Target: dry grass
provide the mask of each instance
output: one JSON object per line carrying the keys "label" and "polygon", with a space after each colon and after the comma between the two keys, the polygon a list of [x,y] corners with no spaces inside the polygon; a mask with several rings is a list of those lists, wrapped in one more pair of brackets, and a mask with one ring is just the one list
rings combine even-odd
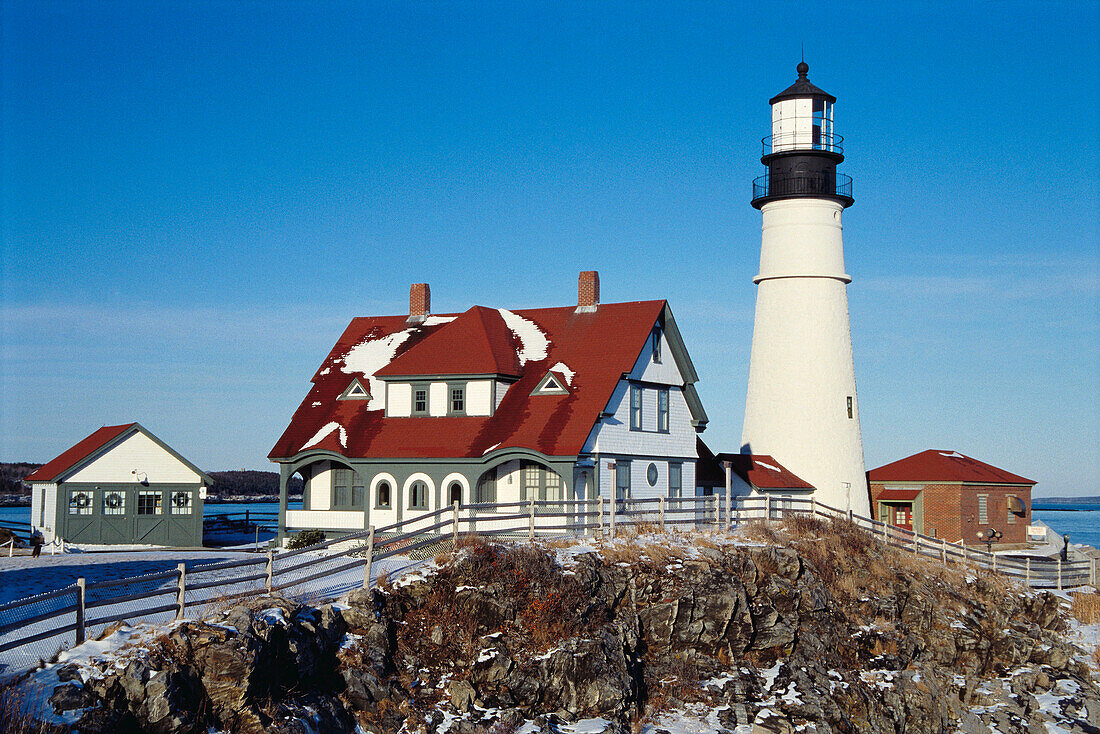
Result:
{"label": "dry grass", "polygon": [[1075,593],[1071,593],[1072,602],[1069,614],[1083,624],[1095,624],[1100,623],[1100,593]]}
{"label": "dry grass", "polygon": [[37,719],[32,713],[50,706],[47,702],[50,691],[36,691],[27,689],[26,680],[10,682],[0,686],[0,729],[6,734],[54,734],[56,728]]}

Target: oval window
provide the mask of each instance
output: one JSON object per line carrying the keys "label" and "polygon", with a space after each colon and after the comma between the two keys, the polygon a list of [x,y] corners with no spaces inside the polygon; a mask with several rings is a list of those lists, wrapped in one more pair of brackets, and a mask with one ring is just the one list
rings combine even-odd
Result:
{"label": "oval window", "polygon": [[657,482],[658,478],[658,469],[654,463],[650,463],[647,470],[647,479],[650,486],[655,486]]}

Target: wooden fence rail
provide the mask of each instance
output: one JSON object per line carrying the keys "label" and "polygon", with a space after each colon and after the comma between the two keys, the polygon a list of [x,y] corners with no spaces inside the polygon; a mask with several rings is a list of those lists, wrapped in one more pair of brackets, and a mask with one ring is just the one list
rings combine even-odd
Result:
{"label": "wooden fence rail", "polygon": [[[880,542],[947,564],[957,564],[1014,578],[1034,587],[1065,589],[1097,584],[1099,567],[1095,560],[1071,562],[1041,558],[1009,558],[972,546],[956,544],[831,507],[810,498],[733,497],[716,494],[707,496],[608,500],[604,498],[453,505],[377,528],[341,536],[307,548],[243,560],[185,567],[134,578],[126,578],[87,584],[82,577],[74,585],[23,600],[0,604],[0,652],[73,633],[77,645],[84,639],[87,629],[106,622],[170,612],[182,619],[187,608],[222,600],[302,587],[353,569],[363,568],[362,586],[370,587],[373,563],[437,544],[457,542],[463,535],[499,536],[530,540],[540,533],[613,536],[625,526],[693,526],[700,529],[730,528],[754,521],[772,522],[796,515],[854,523]],[[119,588],[108,597],[88,600],[88,592]],[[211,578],[213,574],[263,565],[263,569]],[[152,583],[158,586],[128,593],[124,587]],[[216,596],[195,596],[198,591],[219,591]],[[140,606],[133,603],[157,599],[155,606]],[[87,611],[101,610],[101,616],[88,620]],[[314,556],[287,563],[310,552]],[[17,632],[23,633],[6,641],[2,639]],[[549,525],[545,520],[562,520]]]}

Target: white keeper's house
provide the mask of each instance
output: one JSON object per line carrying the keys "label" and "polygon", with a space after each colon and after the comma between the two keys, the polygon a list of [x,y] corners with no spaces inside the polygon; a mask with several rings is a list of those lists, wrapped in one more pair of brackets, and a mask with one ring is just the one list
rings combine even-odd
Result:
{"label": "white keeper's house", "polygon": [[[313,385],[268,457],[280,465],[280,537],[305,529],[350,532],[422,515],[455,502],[502,502],[623,497],[692,496],[696,490],[696,434],[705,429],[708,419],[694,387],[697,376],[668,304],[664,300],[600,304],[597,272],[580,273],[577,305],[512,311],[475,306],[461,314],[431,315],[428,285],[416,284],[411,287],[409,315],[354,318],[313,377]],[[300,473],[305,485],[302,509],[287,509],[287,480]]]}

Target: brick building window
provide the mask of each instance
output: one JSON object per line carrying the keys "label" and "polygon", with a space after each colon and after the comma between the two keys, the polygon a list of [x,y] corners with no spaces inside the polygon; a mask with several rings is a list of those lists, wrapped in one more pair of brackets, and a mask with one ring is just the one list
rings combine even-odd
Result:
{"label": "brick building window", "polygon": [[979,524],[985,525],[989,523],[988,514],[988,495],[982,494],[977,496],[978,506],[978,520]]}

